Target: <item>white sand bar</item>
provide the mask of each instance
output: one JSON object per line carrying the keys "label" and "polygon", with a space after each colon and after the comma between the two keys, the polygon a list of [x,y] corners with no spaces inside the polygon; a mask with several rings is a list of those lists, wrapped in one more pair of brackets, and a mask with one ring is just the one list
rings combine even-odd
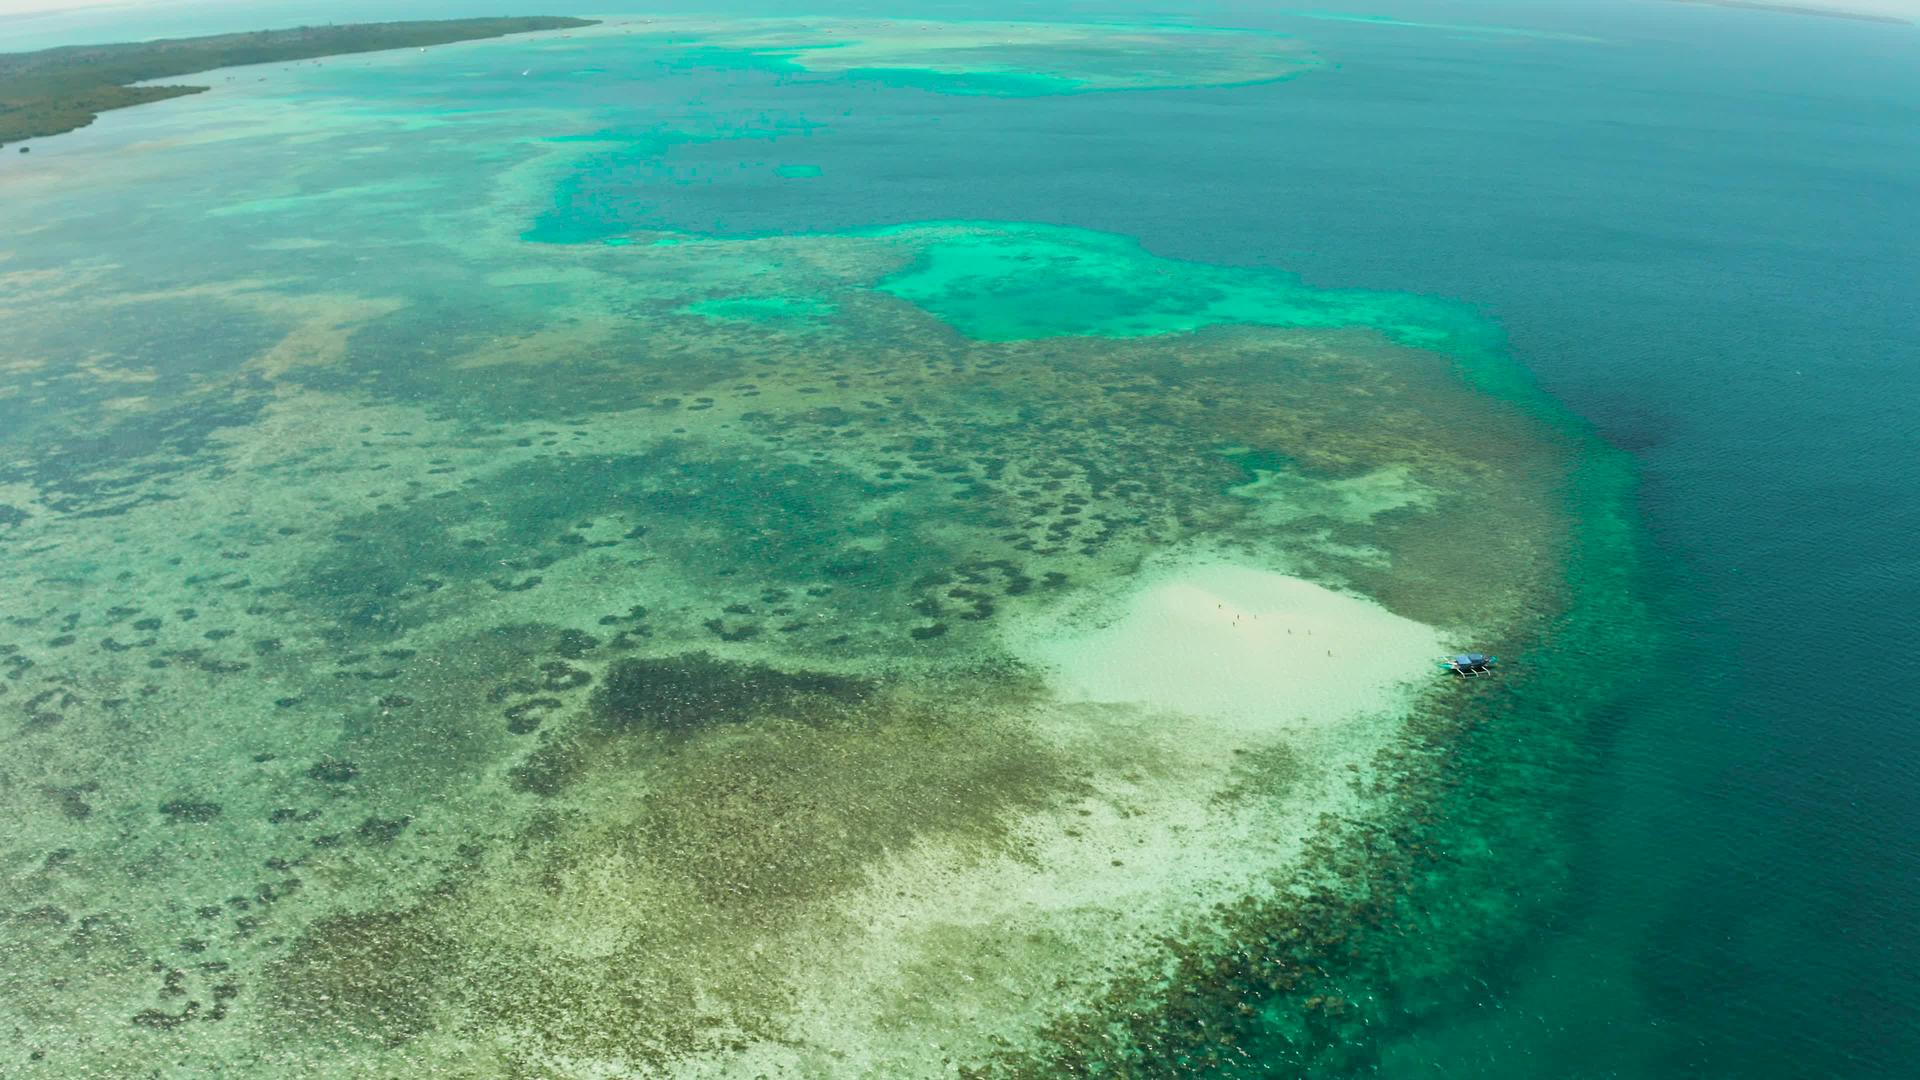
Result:
{"label": "white sand bar", "polygon": [[1149,576],[1147,584],[1115,608],[1083,615],[1082,625],[1029,636],[1021,650],[1028,659],[1051,670],[1056,691],[1068,701],[1131,702],[1256,730],[1295,730],[1394,707],[1400,699],[1400,683],[1430,671],[1431,658],[1445,650],[1436,629],[1395,615],[1369,601],[1279,573],[1221,562],[1182,564]]}
{"label": "white sand bar", "polygon": [[1412,684],[1432,676],[1432,657],[1444,650],[1437,630],[1394,615],[1365,599],[1263,569],[1188,556],[1140,574],[1130,591],[1017,624],[1006,634],[1010,651],[1047,672],[1058,701],[1030,717],[1036,732],[1091,767],[1089,796],[1024,819],[1018,853],[982,853],[935,841],[895,854],[840,908],[851,933],[800,936],[782,944],[796,998],[782,1037],[683,1065],[682,1076],[937,1076],[1003,1046],[1022,1047],[1045,1022],[1082,1007],[1118,975],[1158,961],[1166,934],[1180,937],[1215,904],[1270,893],[1300,858],[1304,842],[1323,813],[1354,815],[1368,811],[1349,781],[1399,731]]}

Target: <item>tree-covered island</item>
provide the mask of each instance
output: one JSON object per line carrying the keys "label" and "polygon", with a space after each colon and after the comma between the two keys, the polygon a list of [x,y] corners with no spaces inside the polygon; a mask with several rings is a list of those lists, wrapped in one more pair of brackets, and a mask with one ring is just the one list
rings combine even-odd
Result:
{"label": "tree-covered island", "polygon": [[0,54],[0,145],[63,133],[90,124],[100,112],[203,91],[209,87],[192,85],[135,86],[130,84],[237,66],[432,45],[530,32],[593,26],[593,19],[541,16],[436,20],[318,26],[119,44],[57,47],[33,52]]}

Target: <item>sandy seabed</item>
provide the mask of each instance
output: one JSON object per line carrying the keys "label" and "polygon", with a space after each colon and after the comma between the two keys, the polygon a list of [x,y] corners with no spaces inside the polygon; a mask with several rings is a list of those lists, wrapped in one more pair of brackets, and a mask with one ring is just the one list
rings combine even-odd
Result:
{"label": "sandy seabed", "polygon": [[1188,933],[1196,912],[1278,888],[1322,815],[1361,812],[1352,779],[1396,736],[1414,681],[1430,673],[1442,639],[1435,629],[1394,615],[1365,599],[1213,555],[1161,557],[1120,597],[1023,621],[1006,632],[1009,651],[1044,671],[1054,701],[1035,711],[1034,727],[1068,755],[1127,764],[1095,777],[1082,800],[1027,817],[1015,828],[1024,841],[1017,853],[981,859],[963,848],[927,844],[889,858],[844,905],[865,929],[822,950],[798,949],[790,971],[799,991],[787,1038],[751,1044],[743,1054],[684,1063],[675,1075],[940,1075],[954,1061],[976,1061],[1027,1045],[1035,1032],[1104,989],[1112,975],[1152,963],[1171,927]]}

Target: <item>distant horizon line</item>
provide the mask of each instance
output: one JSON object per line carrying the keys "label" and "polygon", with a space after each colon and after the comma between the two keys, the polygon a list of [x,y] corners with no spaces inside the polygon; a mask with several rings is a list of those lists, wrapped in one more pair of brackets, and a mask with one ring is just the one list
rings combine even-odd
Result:
{"label": "distant horizon line", "polygon": [[1913,19],[1879,10],[1864,10],[1856,7],[1821,3],[1817,0],[1803,0],[1797,3],[1775,2],[1771,0],[1669,0],[1669,2],[1804,15],[1911,26],[1915,24]]}

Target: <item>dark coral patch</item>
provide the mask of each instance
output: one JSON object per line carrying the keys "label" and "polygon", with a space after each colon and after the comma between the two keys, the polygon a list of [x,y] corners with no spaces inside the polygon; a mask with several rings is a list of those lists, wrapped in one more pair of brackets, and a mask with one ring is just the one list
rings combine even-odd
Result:
{"label": "dark coral patch", "polygon": [[545,689],[552,691],[563,691],[580,688],[591,683],[593,677],[587,672],[558,661],[540,664],[540,669],[544,676],[543,685]]}
{"label": "dark coral patch", "polygon": [[387,844],[393,842],[406,828],[412,820],[412,816],[404,816],[396,818],[382,818],[370,816],[356,827],[355,833],[364,841],[377,844]]}
{"label": "dark coral patch", "polygon": [[306,774],[309,778],[326,783],[344,783],[352,780],[360,773],[357,765],[350,761],[328,758],[316,763],[308,769]]}
{"label": "dark coral patch", "polygon": [[576,660],[581,658],[601,644],[600,640],[592,635],[579,630],[569,629],[561,632],[555,651],[563,658]]}
{"label": "dark coral patch", "polygon": [[220,816],[222,809],[219,803],[184,800],[171,800],[159,806],[161,813],[174,822],[199,823],[209,822]]}
{"label": "dark coral patch", "polygon": [[486,697],[491,702],[497,703],[505,701],[512,697],[536,693],[540,685],[531,679],[513,679],[492,688]]}
{"label": "dark coral patch", "polygon": [[69,786],[47,786],[42,788],[42,793],[55,801],[64,815],[72,820],[84,820],[91,816],[94,810],[93,806],[86,800],[86,796],[98,790],[98,783],[89,781],[81,784]]}
{"label": "dark coral patch", "polygon": [[872,694],[876,685],[868,680],[813,671],[787,672],[763,664],[720,660],[703,651],[676,656],[622,660],[611,668],[591,701],[598,723],[606,729],[689,732],[716,725],[740,722],[761,714],[790,712],[809,707],[858,704]]}
{"label": "dark coral patch", "polygon": [[724,642],[738,642],[752,639],[761,633],[761,625],[754,623],[743,623],[734,627],[729,627],[721,619],[710,619],[703,624],[704,628]]}
{"label": "dark coral patch", "polygon": [[512,706],[505,711],[509,732],[516,734],[530,734],[539,728],[545,716],[563,707],[563,703],[560,699],[549,697],[537,697]]}

